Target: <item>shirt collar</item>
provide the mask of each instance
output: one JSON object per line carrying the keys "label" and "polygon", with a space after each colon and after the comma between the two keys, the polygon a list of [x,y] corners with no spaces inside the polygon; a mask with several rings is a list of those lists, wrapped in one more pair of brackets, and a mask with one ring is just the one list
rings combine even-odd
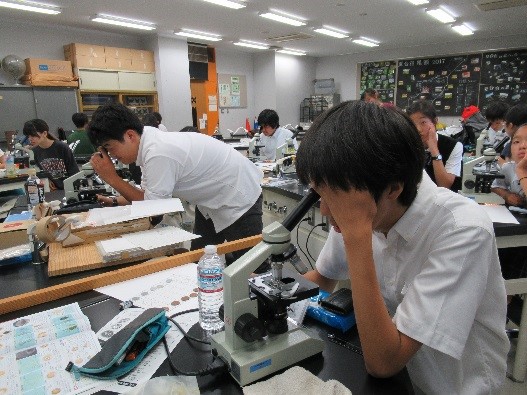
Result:
{"label": "shirt collar", "polygon": [[421,227],[427,212],[433,204],[435,194],[434,190],[436,186],[424,170],[422,180],[418,187],[417,196],[400,219],[396,223],[388,233],[388,239],[393,231],[398,234],[406,241],[409,242],[418,232]]}

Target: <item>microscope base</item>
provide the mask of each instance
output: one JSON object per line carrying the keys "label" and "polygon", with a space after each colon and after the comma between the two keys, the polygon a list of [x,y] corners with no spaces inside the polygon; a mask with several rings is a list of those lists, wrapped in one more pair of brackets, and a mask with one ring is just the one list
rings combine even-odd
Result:
{"label": "microscope base", "polygon": [[212,335],[212,347],[218,351],[218,355],[228,364],[232,377],[242,386],[246,385],[323,351],[324,345],[323,340],[312,338],[304,328],[294,327],[286,333],[278,335],[270,336],[266,339],[249,344],[243,349],[237,350],[233,350],[228,347],[225,341],[225,331]]}
{"label": "microscope base", "polygon": [[474,200],[479,204],[495,204],[504,205],[505,203],[504,199],[492,192],[488,193],[484,193],[468,192],[459,191],[458,193],[464,196]]}

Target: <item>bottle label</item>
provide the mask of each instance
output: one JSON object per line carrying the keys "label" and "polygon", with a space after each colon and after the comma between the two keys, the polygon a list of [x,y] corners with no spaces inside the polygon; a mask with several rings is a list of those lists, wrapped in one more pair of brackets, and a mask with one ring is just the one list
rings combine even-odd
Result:
{"label": "bottle label", "polygon": [[223,285],[222,268],[205,268],[199,269],[198,276],[198,281],[199,291],[206,293],[212,293],[219,292],[223,291]]}

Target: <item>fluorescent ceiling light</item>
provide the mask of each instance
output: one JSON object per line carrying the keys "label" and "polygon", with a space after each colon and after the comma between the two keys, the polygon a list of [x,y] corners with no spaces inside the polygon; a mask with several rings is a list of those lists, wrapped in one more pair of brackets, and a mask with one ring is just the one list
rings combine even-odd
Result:
{"label": "fluorescent ceiling light", "polygon": [[269,46],[261,43],[244,40],[241,40],[233,43],[234,45],[251,48],[258,49],[263,49],[261,50],[269,49]]}
{"label": "fluorescent ceiling light", "polygon": [[240,9],[246,7],[246,5],[242,3],[234,2],[236,1],[224,0],[202,0],[213,4],[219,5],[233,9]]}
{"label": "fluorescent ceiling light", "polygon": [[443,23],[450,23],[455,22],[455,18],[447,12],[441,8],[436,8],[432,9],[427,9],[426,12],[431,16]]}
{"label": "fluorescent ceiling light", "polygon": [[429,0],[406,0],[408,1],[414,5],[419,5],[428,4],[429,2]]}
{"label": "fluorescent ceiling light", "polygon": [[92,21],[97,22],[113,25],[132,28],[143,30],[155,30],[156,28],[155,24],[147,22],[118,17],[107,15],[100,14],[91,18]]}
{"label": "fluorescent ceiling light", "polygon": [[370,47],[375,47],[379,45],[379,43],[373,40],[367,38],[361,37],[358,39],[353,39],[352,42],[362,45]]}
{"label": "fluorescent ceiling light", "polygon": [[306,23],[302,21],[295,19],[291,17],[271,12],[268,12],[264,13],[260,13],[259,16],[272,20],[294,26],[302,26],[306,25]]}
{"label": "fluorescent ceiling light", "polygon": [[28,1],[0,1],[0,7],[2,7],[20,10],[35,12],[47,14],[56,15],[61,13],[61,8],[50,5],[44,4]]}
{"label": "fluorescent ceiling light", "polygon": [[322,28],[318,28],[314,29],[315,32],[326,35],[336,38],[346,38],[349,36],[343,32],[332,29],[325,27],[320,27]]}
{"label": "fluorescent ceiling light", "polygon": [[182,29],[181,31],[177,31],[173,33],[180,36],[182,36],[192,38],[209,41],[221,41],[222,37],[218,35],[214,34],[197,31],[186,29]]}
{"label": "fluorescent ceiling light", "polygon": [[285,54],[293,55],[298,56],[305,56],[306,54],[306,52],[298,50],[297,50],[285,48],[277,50],[277,52]]}
{"label": "fluorescent ceiling light", "polygon": [[454,30],[461,35],[466,36],[474,34],[473,30],[471,28],[464,24],[459,24],[461,25],[453,25],[452,28]]}

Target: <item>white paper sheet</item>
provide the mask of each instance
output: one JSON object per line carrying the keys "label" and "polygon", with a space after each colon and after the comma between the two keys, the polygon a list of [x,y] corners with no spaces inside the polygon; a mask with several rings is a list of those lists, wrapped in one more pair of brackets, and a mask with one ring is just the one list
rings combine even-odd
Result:
{"label": "white paper sheet", "polygon": [[497,223],[501,223],[520,224],[517,220],[505,206],[499,205],[481,205],[485,210],[493,222]]}

